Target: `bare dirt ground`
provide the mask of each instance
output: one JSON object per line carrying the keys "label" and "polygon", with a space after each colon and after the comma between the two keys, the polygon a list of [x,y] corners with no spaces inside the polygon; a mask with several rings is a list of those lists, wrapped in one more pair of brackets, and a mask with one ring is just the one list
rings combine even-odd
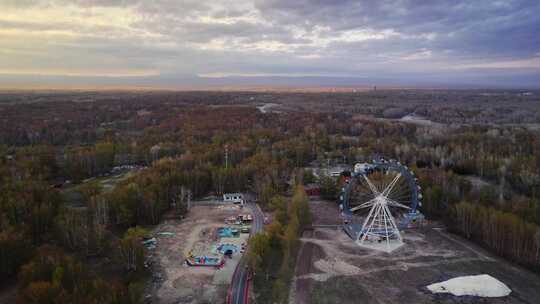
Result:
{"label": "bare dirt ground", "polygon": [[[406,231],[403,236],[406,244],[390,254],[360,248],[343,232],[335,228],[316,228],[311,231],[306,231],[302,238],[302,246],[300,250],[292,294],[294,303],[474,303],[540,303],[540,276],[512,264],[494,256],[468,241],[439,229],[427,228]],[[427,285],[459,276],[489,274],[511,287],[512,292],[508,297],[498,298],[456,297],[448,294],[432,294],[426,289]],[[316,202],[311,209],[313,213],[326,209],[319,206],[323,202]],[[319,224],[319,219],[326,223],[325,216],[314,214],[314,225]],[[328,201],[329,206],[335,204]]]}
{"label": "bare dirt ground", "polygon": [[337,204],[333,203],[314,197],[310,199],[310,208],[312,217],[312,221],[314,225],[340,225],[343,223],[341,218],[339,209]]}
{"label": "bare dirt ground", "polygon": [[[224,301],[232,273],[235,269],[231,263],[236,263],[239,258],[239,253],[232,260],[227,258],[225,268],[219,269],[212,267],[191,267],[186,265],[184,261],[190,251],[195,255],[209,255],[218,243],[217,228],[225,226],[224,221],[227,217],[236,215],[241,211],[235,206],[196,206],[192,207],[187,217],[182,220],[166,220],[155,228],[153,232],[172,232],[175,236],[158,236],[158,244],[152,255],[152,282],[148,292],[152,303],[220,303]],[[231,242],[244,242],[244,236],[241,238]],[[220,272],[231,272],[225,274]]]}

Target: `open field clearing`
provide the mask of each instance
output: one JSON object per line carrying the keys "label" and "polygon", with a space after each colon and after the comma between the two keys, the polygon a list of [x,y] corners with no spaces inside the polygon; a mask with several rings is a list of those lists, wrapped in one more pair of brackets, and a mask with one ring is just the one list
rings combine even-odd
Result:
{"label": "open field clearing", "polygon": [[[405,245],[390,254],[363,249],[359,247],[344,233],[338,228],[316,228],[305,232],[301,239],[302,245],[292,288],[295,303],[460,303],[536,303],[540,297],[540,277],[528,271],[487,253],[482,249],[466,240],[440,229],[428,228],[406,230],[403,234]],[[461,276],[487,274],[506,284],[513,291],[506,297],[485,299],[469,296],[458,297],[448,294],[432,294],[425,286]],[[327,223],[320,215],[314,214],[315,226],[320,219]],[[323,209],[318,202],[313,209],[315,213]],[[330,209],[332,203],[328,202]]]}

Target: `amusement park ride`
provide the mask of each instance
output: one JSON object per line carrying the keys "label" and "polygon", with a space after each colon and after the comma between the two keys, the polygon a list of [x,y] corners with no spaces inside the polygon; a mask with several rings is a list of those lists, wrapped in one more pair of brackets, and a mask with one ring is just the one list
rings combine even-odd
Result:
{"label": "amusement park ride", "polygon": [[422,194],[421,189],[413,172],[406,166],[395,160],[388,160],[380,158],[370,163],[356,164],[350,178],[343,188],[340,197],[340,207],[345,220],[344,231],[362,247],[389,252],[403,245],[400,229],[408,228],[419,224],[424,218],[417,208],[421,205]]}

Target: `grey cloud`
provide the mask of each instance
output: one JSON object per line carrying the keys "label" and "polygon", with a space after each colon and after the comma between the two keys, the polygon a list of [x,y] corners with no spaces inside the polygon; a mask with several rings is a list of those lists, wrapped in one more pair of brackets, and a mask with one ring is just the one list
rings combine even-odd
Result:
{"label": "grey cloud", "polygon": [[298,24],[321,25],[329,27],[335,32],[351,29],[365,27],[382,30],[391,28],[408,35],[418,35],[432,33],[437,34],[437,41],[432,42],[433,47],[441,49],[453,49],[462,52],[464,56],[474,56],[484,52],[517,57],[529,54],[540,46],[537,30],[540,26],[538,15],[540,8],[540,1],[509,1],[505,2],[487,1],[387,1],[297,1],[273,0],[271,1],[257,1],[257,7],[283,24]]}
{"label": "grey cloud", "polygon": [[[364,1],[354,0],[317,1],[299,0],[257,0],[253,3],[236,1],[110,0],[55,1],[6,1],[9,6],[23,8],[38,5],[60,6],[68,2],[84,8],[97,7],[129,8],[139,17],[130,24],[130,30],[106,25],[78,26],[68,23],[35,24],[31,22],[18,22],[0,19],[0,28],[13,28],[36,31],[73,28],[81,36],[68,43],[64,41],[49,41],[50,58],[65,56],[66,60],[51,61],[40,65],[47,69],[56,64],[65,67],[87,68],[101,64],[117,68],[130,67],[157,69],[164,75],[176,75],[214,73],[261,74],[364,75],[386,75],[393,77],[406,77],[408,73],[420,79],[438,76],[453,79],[486,76],[496,80],[492,73],[512,75],[508,70],[451,70],[454,65],[530,58],[540,51],[539,19],[540,1],[438,0],[431,1],[399,0]],[[359,31],[376,34],[389,31],[396,33],[380,39],[343,39]],[[209,49],[210,43],[217,40],[224,41],[224,49]],[[28,58],[27,64],[39,66],[37,59]],[[265,45],[273,43],[280,47],[265,49]],[[524,73],[514,68],[513,73]]]}

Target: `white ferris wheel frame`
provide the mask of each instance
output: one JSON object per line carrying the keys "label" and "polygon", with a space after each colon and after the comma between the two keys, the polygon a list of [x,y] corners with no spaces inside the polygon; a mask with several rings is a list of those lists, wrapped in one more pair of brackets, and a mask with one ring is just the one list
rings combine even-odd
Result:
{"label": "white ferris wheel frame", "polygon": [[393,200],[388,197],[402,174],[398,173],[390,183],[384,188],[382,192],[378,190],[366,175],[362,175],[373,194],[374,198],[357,206],[351,208],[351,212],[371,207],[370,211],[364,221],[360,232],[357,237],[356,242],[359,245],[370,249],[381,250],[386,252],[390,252],[404,244],[403,240],[400,232],[390,211],[389,206],[409,209],[411,208]]}

